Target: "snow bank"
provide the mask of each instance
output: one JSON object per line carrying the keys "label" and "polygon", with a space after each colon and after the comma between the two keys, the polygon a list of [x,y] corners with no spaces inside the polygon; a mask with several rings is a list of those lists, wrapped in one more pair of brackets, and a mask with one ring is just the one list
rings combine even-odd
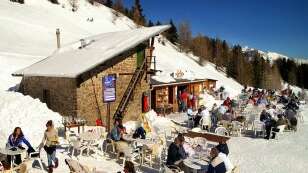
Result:
{"label": "snow bank", "polygon": [[158,116],[157,117],[157,113],[153,110],[152,110],[145,114],[145,117],[147,121],[148,122],[151,129],[152,134],[155,135],[163,133],[166,131],[170,131],[173,124],[170,120],[170,119],[164,117]]}
{"label": "snow bank", "polygon": [[34,99],[28,96],[25,96],[19,93],[13,92],[0,91],[0,120],[1,118],[0,125],[0,147],[4,147],[7,141],[8,136],[12,133],[13,129],[18,126],[22,128],[25,136],[30,142],[34,147],[38,146],[41,141],[45,129],[45,125],[48,120],[53,120],[56,127],[60,127],[62,118],[59,114],[52,111],[48,109],[46,105],[42,103],[38,99]]}
{"label": "snow bank", "polygon": [[303,114],[305,119],[305,123],[299,123],[299,129],[296,133],[288,132],[285,133],[277,140],[268,141],[263,139],[257,139],[245,137],[232,137],[228,142],[230,151],[230,155],[231,161],[236,165],[240,165],[240,173],[274,173],[307,172],[308,168],[308,149],[307,145],[308,141],[308,124],[307,120],[308,108],[306,105],[303,109],[304,110]]}

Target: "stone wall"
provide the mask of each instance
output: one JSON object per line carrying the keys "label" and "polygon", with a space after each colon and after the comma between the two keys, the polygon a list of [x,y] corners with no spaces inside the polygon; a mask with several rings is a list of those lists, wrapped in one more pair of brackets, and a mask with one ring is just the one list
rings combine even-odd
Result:
{"label": "stone wall", "polygon": [[[96,119],[99,117],[102,118],[104,125],[107,121],[107,104],[103,102],[103,91],[102,81],[105,76],[109,74],[117,74],[116,85],[116,101],[111,104],[111,125],[113,120],[112,119],[115,112],[133,75],[137,67],[137,54],[133,51],[129,52],[113,59],[118,59],[118,62],[112,62],[112,66],[108,65],[107,68],[103,65],[92,70],[86,75],[88,77],[83,77],[82,81],[80,85],[77,89],[77,114],[81,116],[85,117],[90,124],[94,124]],[[142,112],[142,96],[143,92],[148,91],[150,86],[149,81],[150,77],[148,76],[146,81],[144,75],[140,82],[137,85],[133,93],[133,96],[128,105],[127,111],[124,116],[124,122],[130,120],[138,120]],[[147,50],[146,55],[150,52]]]}
{"label": "stone wall", "polygon": [[71,116],[76,115],[77,104],[76,103],[76,90],[75,92],[76,84],[75,79],[67,78],[45,77],[24,77],[22,81],[23,91],[25,95],[29,95],[33,97],[33,98],[37,98],[41,100],[43,103],[43,89],[48,90],[50,94],[48,107],[52,110],[59,113],[64,116]]}
{"label": "stone wall", "polygon": [[[116,101],[111,104],[111,125],[113,116],[134,73],[137,67],[137,55],[136,50],[131,50],[123,54],[122,54],[103,64],[82,75],[78,79],[47,77],[24,77],[22,83],[24,94],[32,96],[34,98],[38,98],[43,102],[43,89],[49,90],[50,94],[50,101],[49,108],[59,113],[64,116],[76,116],[85,118],[88,122],[88,124],[93,125],[98,117],[102,118],[103,122],[106,123],[107,108],[107,104],[103,102],[103,91],[102,81],[103,77],[109,74],[117,74],[116,87]],[[129,103],[124,116],[124,122],[130,120],[138,120],[142,112],[142,93],[149,91],[150,86],[149,82],[150,76],[145,73],[143,77],[137,85],[133,93],[133,96]],[[149,49],[146,49],[146,58],[149,54]],[[150,62],[150,57],[148,57],[148,62]]]}

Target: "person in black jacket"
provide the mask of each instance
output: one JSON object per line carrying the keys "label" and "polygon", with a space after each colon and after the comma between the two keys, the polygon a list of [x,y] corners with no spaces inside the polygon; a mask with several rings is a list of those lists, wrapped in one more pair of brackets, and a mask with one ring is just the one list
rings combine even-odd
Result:
{"label": "person in black jacket", "polygon": [[212,159],[209,165],[207,173],[225,173],[227,172],[226,167],[223,160],[222,159],[218,157],[219,152],[217,148],[212,148],[210,153],[212,158]]}
{"label": "person in black jacket", "polygon": [[217,148],[219,152],[226,154],[228,157],[229,151],[228,146],[225,141],[220,141],[218,145],[215,147]]}
{"label": "person in black jacket", "polygon": [[263,138],[268,139],[270,138],[271,128],[275,126],[276,122],[276,121],[272,119],[271,115],[265,110],[264,109],[261,113],[260,117],[260,121],[264,122],[265,126],[266,134],[267,135]]}
{"label": "person in black jacket", "polygon": [[179,166],[181,163],[182,159],[182,155],[181,150],[180,148],[184,141],[181,138],[177,137],[176,137],[173,143],[171,143],[168,149],[167,163],[166,163],[168,166],[177,165]]}

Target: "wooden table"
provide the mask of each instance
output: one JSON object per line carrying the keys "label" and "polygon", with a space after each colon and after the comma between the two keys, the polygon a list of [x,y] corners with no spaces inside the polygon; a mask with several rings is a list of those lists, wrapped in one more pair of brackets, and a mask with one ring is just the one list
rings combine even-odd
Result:
{"label": "wooden table", "polygon": [[82,127],[82,131],[84,132],[84,128],[85,124],[64,124],[64,129],[66,133],[66,129],[67,127],[70,131],[71,128],[73,128],[77,127],[78,129],[78,133],[80,133],[80,127]]}
{"label": "wooden table", "polygon": [[218,134],[207,132],[198,132],[188,131],[187,133],[183,133],[185,134],[183,135],[191,138],[200,137],[207,139],[208,141],[217,142],[217,143],[221,142],[225,142],[229,140],[231,138],[228,136],[218,135]]}

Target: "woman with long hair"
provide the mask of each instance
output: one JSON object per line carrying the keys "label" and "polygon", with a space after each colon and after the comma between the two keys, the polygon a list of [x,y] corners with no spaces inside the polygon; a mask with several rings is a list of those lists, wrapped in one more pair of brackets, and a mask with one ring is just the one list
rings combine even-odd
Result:
{"label": "woman with long hair", "polygon": [[[52,120],[50,120],[46,123],[46,127],[47,129],[45,130],[43,139],[40,145],[40,148],[44,147],[44,151],[45,150],[47,154],[48,164],[48,173],[52,173],[53,172],[53,168],[57,168],[58,166],[58,160],[56,157],[56,147],[58,143],[59,145],[58,138],[58,133],[56,129],[54,127]],[[53,164],[54,162],[54,166]]]}
{"label": "woman with long hair", "polygon": [[[33,148],[26,138],[25,138],[23,133],[20,127],[16,127],[11,135],[9,136],[7,144],[7,148],[9,148],[11,150],[16,150],[18,148],[24,150],[25,148],[21,145],[24,144],[28,147],[28,153],[33,152],[34,150]],[[19,165],[21,162],[21,155],[16,155],[15,157],[15,161],[14,163]],[[11,161],[11,156],[8,156],[8,161]]]}

